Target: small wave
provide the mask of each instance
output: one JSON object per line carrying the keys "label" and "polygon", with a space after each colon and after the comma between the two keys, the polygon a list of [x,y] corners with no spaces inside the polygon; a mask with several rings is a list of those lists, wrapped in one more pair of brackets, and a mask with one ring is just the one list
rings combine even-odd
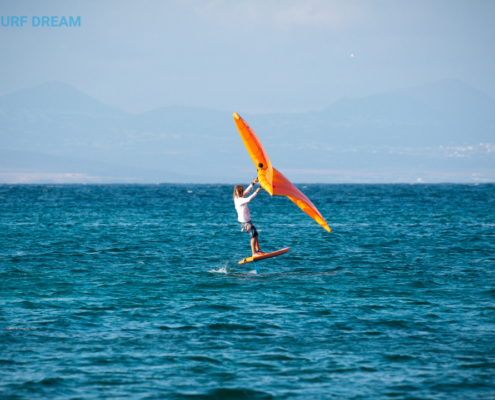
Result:
{"label": "small wave", "polygon": [[17,331],[15,330],[24,331],[33,331],[37,329],[38,328],[28,328],[30,327],[26,328],[14,327],[7,327],[6,330],[11,331]]}
{"label": "small wave", "polygon": [[274,399],[273,395],[262,391],[258,391],[250,389],[244,388],[219,388],[210,390],[206,393],[181,393],[179,398],[196,399],[241,399]]}
{"label": "small wave", "polygon": [[199,355],[196,355],[192,356],[186,356],[187,359],[194,361],[210,363],[215,364],[222,364],[222,362],[221,361],[211,357],[203,356]]}
{"label": "small wave", "polygon": [[385,354],[384,357],[386,360],[394,362],[405,362],[410,361],[415,359],[415,357],[413,356],[402,354]]}
{"label": "small wave", "polygon": [[237,324],[233,323],[215,323],[207,326],[208,330],[219,331],[251,331],[256,330],[256,327],[248,325]]}
{"label": "small wave", "polygon": [[165,325],[163,326],[158,326],[157,328],[161,330],[170,330],[174,329],[186,331],[190,330],[194,330],[198,328],[197,327],[189,325],[174,325],[176,326],[170,325]]}
{"label": "small wave", "polygon": [[460,364],[460,367],[464,369],[479,368],[493,368],[495,367],[495,363],[494,362],[486,361],[482,361],[484,362],[472,363],[468,363]]}

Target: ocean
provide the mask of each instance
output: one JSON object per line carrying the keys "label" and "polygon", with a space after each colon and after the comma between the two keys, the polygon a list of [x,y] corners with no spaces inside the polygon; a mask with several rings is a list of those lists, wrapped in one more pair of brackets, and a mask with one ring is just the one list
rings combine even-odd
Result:
{"label": "ocean", "polygon": [[286,255],[258,262],[262,274],[252,274],[253,264],[237,265],[239,260],[250,255],[249,235],[240,231],[232,199],[233,185],[0,185],[0,399],[156,399],[495,399],[495,184],[464,185],[393,184],[389,185],[297,185],[319,209],[333,231],[328,233],[287,199],[262,192],[248,206],[264,252],[291,247]]}

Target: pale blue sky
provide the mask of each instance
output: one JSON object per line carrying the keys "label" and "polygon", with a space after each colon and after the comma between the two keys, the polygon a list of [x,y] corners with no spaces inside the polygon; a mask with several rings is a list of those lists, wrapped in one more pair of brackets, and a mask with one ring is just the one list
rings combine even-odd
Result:
{"label": "pale blue sky", "polygon": [[82,26],[78,28],[0,27],[0,95],[52,80],[68,83],[103,102],[135,113],[175,104],[197,106],[223,110],[255,113],[304,111],[322,109],[341,97],[359,97],[422,84],[441,79],[459,79],[495,98],[495,1],[165,1],[2,1],[0,7],[1,16],[81,16]]}

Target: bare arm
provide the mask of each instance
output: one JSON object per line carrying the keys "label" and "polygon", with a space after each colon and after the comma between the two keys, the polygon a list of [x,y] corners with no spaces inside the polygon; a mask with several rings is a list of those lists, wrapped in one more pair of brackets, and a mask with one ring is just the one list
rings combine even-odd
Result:
{"label": "bare arm", "polygon": [[257,178],[245,189],[244,193],[244,197],[253,189],[254,185],[258,182],[258,178]]}
{"label": "bare arm", "polygon": [[252,183],[244,190],[244,194],[243,197],[247,197],[245,196],[253,189],[253,185]]}
{"label": "bare arm", "polygon": [[262,188],[258,188],[251,196],[243,198],[238,198],[236,199],[236,203],[240,205],[243,204],[245,204],[253,200],[261,189]]}

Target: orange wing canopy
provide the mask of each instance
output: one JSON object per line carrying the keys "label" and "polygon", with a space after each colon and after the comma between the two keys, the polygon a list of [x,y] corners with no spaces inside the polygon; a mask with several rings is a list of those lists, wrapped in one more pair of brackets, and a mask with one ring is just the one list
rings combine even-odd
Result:
{"label": "orange wing canopy", "polygon": [[234,113],[234,120],[244,143],[258,171],[258,178],[261,186],[272,195],[279,195],[286,196],[305,212],[326,230],[331,233],[331,230],[317,209],[307,197],[298,189],[281,173],[273,167],[261,143],[254,132],[246,122],[236,113]]}
{"label": "orange wing canopy", "polygon": [[254,132],[246,122],[236,113],[234,113],[234,120],[243,141],[258,171],[258,178],[261,186],[272,195],[274,194],[272,185],[273,175],[273,169],[269,159],[261,143]]}

